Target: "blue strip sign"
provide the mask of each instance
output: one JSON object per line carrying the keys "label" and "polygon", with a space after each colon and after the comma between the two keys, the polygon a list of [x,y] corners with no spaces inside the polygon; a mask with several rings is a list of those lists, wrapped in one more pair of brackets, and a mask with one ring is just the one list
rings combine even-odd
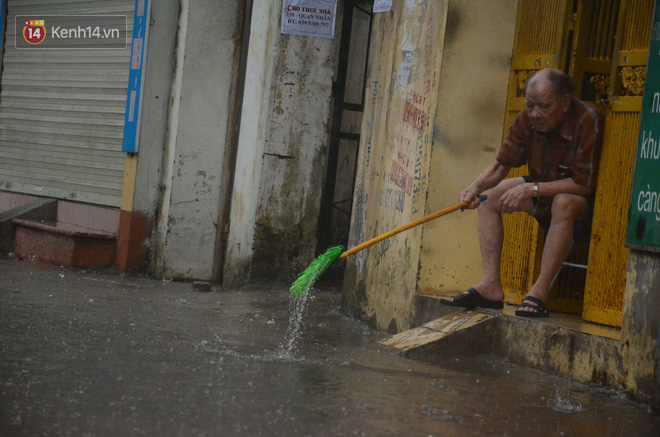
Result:
{"label": "blue strip sign", "polygon": [[[5,36],[6,22],[6,0],[1,0],[0,3],[0,63],[2,62],[3,58],[2,59],[3,53]],[[1,75],[1,68],[0,73]]]}
{"label": "blue strip sign", "polygon": [[144,76],[146,68],[146,55],[150,14],[150,4],[149,0],[136,0],[135,13],[134,18],[130,68],[128,86],[124,130],[122,148],[122,152],[131,153],[137,153],[139,142],[141,111],[141,101],[144,82]]}

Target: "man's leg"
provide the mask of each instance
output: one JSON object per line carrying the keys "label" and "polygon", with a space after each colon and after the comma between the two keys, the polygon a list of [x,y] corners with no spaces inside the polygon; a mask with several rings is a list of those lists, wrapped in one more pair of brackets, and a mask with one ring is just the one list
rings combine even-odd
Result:
{"label": "man's leg", "polygon": [[[587,203],[585,197],[568,194],[560,194],[553,199],[551,224],[547,234],[542,255],[540,274],[528,295],[542,300],[547,304],[550,287],[555,276],[561,267],[570,249],[574,228],[574,221],[586,218]],[[521,311],[537,311],[531,308],[520,308]]]}
{"label": "man's leg", "polygon": [[[500,276],[500,265],[503,242],[503,224],[500,206],[500,199],[502,195],[512,188],[526,182],[521,177],[504,180],[495,187],[483,193],[489,198],[478,207],[479,239],[483,272],[481,281],[473,287],[486,299],[493,301],[502,301],[504,297]],[[531,199],[520,206],[520,210],[531,213],[533,205]]]}

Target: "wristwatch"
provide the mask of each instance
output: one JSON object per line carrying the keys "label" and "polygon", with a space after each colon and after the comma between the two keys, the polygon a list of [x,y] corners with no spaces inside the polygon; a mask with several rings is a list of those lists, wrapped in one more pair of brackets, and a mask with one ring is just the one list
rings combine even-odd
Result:
{"label": "wristwatch", "polygon": [[533,198],[538,198],[539,183],[538,182],[534,182],[533,185],[531,196]]}

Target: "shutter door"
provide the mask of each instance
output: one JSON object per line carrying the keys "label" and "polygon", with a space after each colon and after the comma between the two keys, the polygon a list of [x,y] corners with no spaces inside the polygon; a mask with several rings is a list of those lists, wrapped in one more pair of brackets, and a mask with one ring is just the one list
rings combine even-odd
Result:
{"label": "shutter door", "polygon": [[[121,201],[125,155],[121,152],[130,56],[130,42],[135,4],[134,0],[108,0],[100,1],[78,0],[8,0],[7,21],[0,98],[0,189],[116,207],[121,206]],[[16,49],[15,42],[16,15],[41,15],[123,15],[127,17],[129,39],[126,49]],[[18,36],[22,37],[22,23],[18,23]]]}

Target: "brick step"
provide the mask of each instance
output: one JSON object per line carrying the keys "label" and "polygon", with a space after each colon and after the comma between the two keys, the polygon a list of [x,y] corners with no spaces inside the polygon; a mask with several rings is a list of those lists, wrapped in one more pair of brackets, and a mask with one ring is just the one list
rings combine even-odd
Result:
{"label": "brick step", "polygon": [[69,267],[101,267],[109,265],[113,261],[116,243],[116,234],[90,228],[74,224],[45,220],[14,219],[15,230],[14,241],[14,252],[17,257],[25,259],[34,259],[44,262]]}

